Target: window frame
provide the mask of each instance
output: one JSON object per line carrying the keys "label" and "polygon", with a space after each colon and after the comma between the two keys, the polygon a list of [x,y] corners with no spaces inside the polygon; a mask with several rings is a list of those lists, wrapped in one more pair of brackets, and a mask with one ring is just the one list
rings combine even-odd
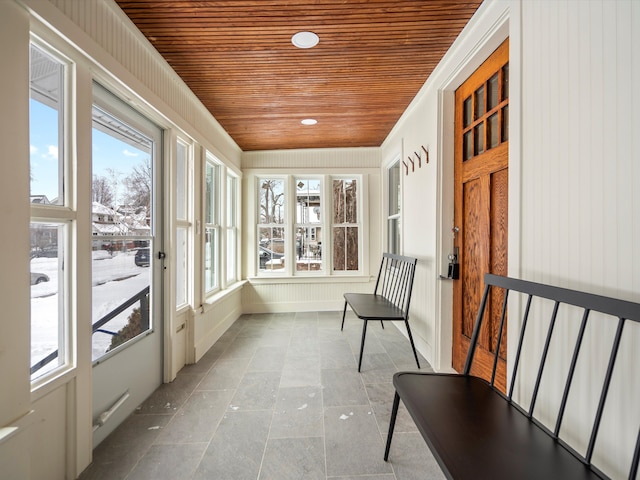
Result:
{"label": "window frame", "polygon": [[[256,180],[255,191],[257,192],[255,206],[256,218],[256,237],[257,241],[256,250],[257,254],[254,264],[254,271],[259,276],[268,277],[290,275],[291,266],[291,262],[287,262],[287,253],[289,249],[291,230],[291,220],[294,208],[288,200],[289,193],[291,190],[291,176],[276,174],[274,175],[260,175],[256,176]],[[260,257],[259,253],[260,245],[260,230],[264,228],[282,228],[284,231],[283,251],[285,260],[285,268],[276,270],[260,270]],[[283,187],[283,202],[281,211],[284,213],[284,222],[280,223],[270,222],[261,222],[261,191],[265,181],[272,181],[270,180],[282,181]],[[283,217],[279,216],[280,220]]]}
{"label": "window frame", "polygon": [[[202,287],[204,298],[210,297],[220,291],[222,287],[221,283],[220,264],[221,242],[221,232],[222,226],[220,221],[222,197],[221,186],[222,185],[221,178],[224,165],[218,160],[214,154],[205,149],[204,162],[204,173],[202,183],[203,210],[202,249],[203,254]],[[210,229],[214,234],[214,243],[211,261],[211,272],[208,277],[214,280],[210,288],[207,285],[207,234]],[[209,166],[212,167],[214,175],[212,186],[213,191],[209,202],[207,196],[207,175]],[[209,212],[213,221],[209,222]]]}
{"label": "window frame", "polygon": [[[193,191],[193,169],[194,147],[192,142],[178,135],[175,141],[176,163],[175,161],[176,174],[175,178],[176,186],[175,210],[174,221],[176,245],[175,280],[175,309],[177,313],[193,304],[193,197],[188,193]],[[180,303],[178,295],[181,288],[179,280],[180,265],[178,263],[178,234],[179,230],[184,230],[186,235],[185,256],[186,264],[184,270],[184,288],[185,301]],[[184,148],[183,175],[183,199],[184,217],[180,216],[180,207],[181,197],[178,183],[181,178],[179,171],[180,166],[179,159],[179,151],[180,147]]]}
{"label": "window frame", "polygon": [[[366,187],[364,185],[366,179],[361,175],[338,174],[340,175],[329,175],[328,188],[332,191],[330,208],[331,216],[330,227],[326,229],[331,231],[328,234],[330,239],[331,257],[333,259],[334,242],[333,229],[339,226],[344,227],[355,226],[358,230],[358,269],[354,270],[334,270],[333,260],[331,260],[328,274],[335,276],[344,276],[361,275],[364,270],[363,262],[364,258],[363,252],[364,248],[363,217],[364,219],[364,192]],[[339,223],[335,223],[333,213],[335,208],[333,192],[333,182],[336,180],[356,180],[360,186],[357,190],[357,197],[356,195],[357,207],[356,211],[357,219],[356,223],[349,223],[345,222]]]}
{"label": "window frame", "polygon": [[[256,172],[254,187],[255,203],[254,240],[256,248],[253,265],[250,271],[258,279],[293,278],[305,279],[316,278],[359,277],[367,275],[369,270],[364,260],[367,256],[368,244],[365,231],[368,227],[364,224],[363,219],[368,215],[366,204],[368,196],[368,175],[362,173],[346,174],[341,174],[309,172],[296,172],[288,174],[263,172]],[[300,179],[318,179],[321,184],[321,193],[323,200],[320,225],[322,226],[321,238],[322,244],[322,269],[318,271],[296,271],[294,258],[296,258],[295,240],[296,221],[295,212],[297,201],[290,199],[290,192],[296,192],[295,182]],[[358,238],[358,270],[341,270],[337,271],[333,269],[333,220],[334,204],[332,192],[333,180],[356,179],[360,186],[357,190],[357,216]],[[260,270],[258,250],[260,234],[260,229],[268,227],[282,227],[285,231],[285,243],[284,248],[285,268],[278,271]],[[269,224],[261,223],[260,203],[262,183],[266,180],[284,180],[284,209],[286,216],[282,224]]]}
{"label": "window frame", "polygon": [[[387,233],[386,238],[387,252],[401,255],[402,249],[402,182],[402,171],[400,165],[400,159],[396,158],[386,170],[387,188],[386,210],[387,212]],[[393,176],[392,171],[396,170],[398,178],[396,183],[393,180]],[[397,241],[394,242],[395,246],[392,243],[392,234],[397,232]],[[397,208],[393,212],[393,199],[396,198]],[[391,227],[395,223],[395,230]]]}
{"label": "window frame", "polygon": [[225,207],[226,205],[224,220],[224,240],[225,244],[224,249],[227,259],[225,267],[225,286],[231,285],[239,280],[239,263],[238,261],[240,249],[240,181],[239,177],[226,168],[225,182],[226,186],[225,195],[226,200]]}
{"label": "window frame", "polygon": [[[74,244],[77,240],[77,226],[76,193],[73,163],[72,122],[73,116],[72,87],[75,71],[75,65],[69,58],[51,45],[32,34],[30,40],[30,50],[36,48],[53,59],[61,65],[60,82],[60,90],[62,98],[59,102],[58,119],[58,196],[62,200],[55,204],[46,204],[30,203],[30,225],[37,224],[62,227],[64,240],[56,242],[59,252],[61,247],[62,254],[58,256],[58,329],[59,333],[57,350],[58,365],[39,374],[37,369],[30,377],[31,390],[33,391],[63,375],[77,366],[77,342],[75,336],[77,317],[73,308],[74,277],[72,274],[76,249]],[[31,103],[31,57],[30,53],[29,99]],[[29,117],[30,145],[32,141],[31,134],[32,113],[30,108]],[[30,326],[34,320],[30,314]],[[30,199],[32,193],[30,185]],[[31,157],[29,161],[31,170]]]}
{"label": "window frame", "polygon": [[[314,271],[310,269],[302,270],[297,270],[297,240],[298,229],[308,229],[312,230],[309,236],[322,245],[326,244],[324,237],[326,233],[326,218],[329,214],[325,212],[328,199],[325,188],[326,176],[320,175],[307,175],[301,174],[292,176],[293,186],[295,193],[294,211],[292,230],[291,242],[295,241],[295,251],[292,258],[296,260],[292,265],[296,265],[293,269],[293,275],[313,276],[320,275],[324,275],[327,265],[327,261],[325,255],[321,253],[321,263],[319,269]],[[320,217],[318,223],[306,222],[298,223],[298,190],[297,186],[300,181],[310,182],[311,181],[318,181],[319,185]],[[317,231],[320,227],[320,238],[318,238]]]}

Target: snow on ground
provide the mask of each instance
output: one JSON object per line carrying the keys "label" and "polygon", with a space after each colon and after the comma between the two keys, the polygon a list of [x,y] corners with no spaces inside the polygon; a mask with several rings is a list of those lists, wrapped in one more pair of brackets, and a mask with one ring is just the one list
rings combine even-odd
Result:
{"label": "snow on ground", "polygon": [[[150,267],[137,267],[134,262],[135,250],[127,252],[114,252],[113,256],[107,251],[93,251],[92,272],[92,300],[93,310],[91,319],[79,319],[79,321],[95,322],[149,285],[151,271]],[[31,286],[31,356],[33,364],[58,348],[59,327],[57,314],[59,297],[58,292],[58,258],[34,258],[31,262],[31,271],[48,275],[51,281]],[[97,332],[92,337],[92,351],[94,360],[107,351],[111,341],[111,335]],[[107,330],[116,332],[126,325],[130,313],[138,304],[134,305],[102,327]]]}

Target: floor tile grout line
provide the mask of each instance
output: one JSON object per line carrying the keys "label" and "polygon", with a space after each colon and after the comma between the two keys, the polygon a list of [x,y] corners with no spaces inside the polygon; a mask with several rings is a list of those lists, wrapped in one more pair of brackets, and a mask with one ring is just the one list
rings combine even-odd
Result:
{"label": "floor tile grout line", "polygon": [[[269,441],[271,429],[272,429],[278,397],[281,387],[280,387],[282,376],[283,369],[280,372],[280,382],[278,382],[278,387],[276,395],[276,399],[273,406],[271,410],[271,419],[269,424],[269,428],[265,440],[265,444],[263,450],[262,457],[260,463],[260,467],[258,471],[257,479],[259,479],[261,475],[263,467]],[[293,328],[291,328],[289,332],[289,339],[287,345],[287,351],[291,343],[291,339]],[[285,355],[286,358],[286,352]]]}
{"label": "floor tile grout line", "polygon": [[[193,478],[196,474],[203,461],[207,451],[208,451],[215,436],[215,434],[227,412],[229,405],[228,405],[222,413],[215,428],[212,432],[208,442],[206,442],[206,446],[203,450],[199,460],[196,464],[192,477]],[[201,380],[196,386],[192,392],[191,395],[195,392],[206,376],[212,371],[219,360],[223,357],[225,352],[229,349],[231,345],[238,337],[238,331],[233,337],[233,338],[220,354],[220,355],[213,363]],[[233,393],[230,398],[233,399],[237,390],[237,385],[236,388],[224,390],[233,390]]]}
{"label": "floor tile grout line", "polygon": [[[264,372],[251,370],[250,366],[260,358],[257,354],[258,350],[268,347],[285,347],[285,363],[287,357],[294,345],[294,338],[302,339],[308,335],[316,336],[314,345],[318,345],[319,369],[319,386],[313,388],[318,388],[321,395],[320,401],[322,416],[322,422],[317,431],[322,437],[322,450],[324,465],[324,476],[320,476],[326,480],[334,479],[338,477],[328,475],[330,460],[327,456],[328,450],[326,412],[327,408],[322,375],[323,358],[331,358],[332,350],[319,348],[322,342],[335,343],[337,338],[331,331],[325,319],[332,318],[335,328],[339,329],[340,322],[339,315],[330,317],[321,317],[319,312],[299,312],[289,317],[282,317],[283,321],[274,316],[255,317],[256,322],[250,321],[227,332],[221,336],[220,350],[216,349],[206,361],[210,365],[197,372],[183,372],[187,375],[196,375],[202,377],[185,379],[179,384],[189,386],[187,396],[180,392],[181,388],[161,394],[159,398],[164,398],[168,394],[170,399],[182,400],[179,408],[172,412],[152,413],[141,413],[137,415],[165,417],[166,422],[161,429],[166,429],[175,422],[180,412],[184,412],[185,406],[197,395],[202,395],[208,392],[225,391],[229,392],[229,400],[216,425],[212,429],[207,441],[199,442],[184,442],[170,443],[172,438],[166,437],[167,443],[157,443],[162,433],[158,433],[144,451],[139,453],[135,459],[135,464],[127,468],[125,479],[131,479],[134,475],[150,473],[139,466],[149,454],[150,449],[159,445],[201,445],[203,449],[198,459],[194,458],[192,473],[183,477],[184,479],[196,477],[224,417],[230,413],[229,407],[233,398],[238,392],[242,379],[250,372]],[[374,421],[383,444],[385,433],[380,430],[382,417],[376,415],[372,398],[379,398],[380,404],[386,410],[387,401],[382,395],[385,391],[380,387],[373,386],[389,383],[384,367],[377,359],[369,360],[373,375],[367,376],[364,372],[358,375],[361,388],[365,389],[364,404],[374,416]],[[235,357],[227,357],[226,354],[233,354],[232,349],[241,354],[238,358],[242,360],[244,367],[231,372],[230,380],[237,378],[236,386],[232,388],[213,388],[209,390],[201,390],[200,387],[204,381],[223,361],[228,360],[228,365],[233,366]],[[275,400],[270,408],[259,408],[245,411],[256,411],[271,412],[257,475],[258,480],[265,472],[264,468],[270,465],[268,450],[274,425],[276,406],[282,390],[282,382],[284,371],[284,364],[282,369],[278,369],[279,375],[279,382],[274,385]],[[372,331],[379,342],[381,349],[379,353],[384,353],[389,357],[390,367],[397,372],[400,366],[409,367],[409,363],[404,360],[402,351],[398,349],[398,338],[407,341],[406,337],[396,337],[397,332],[394,327],[392,336],[385,335],[384,331]],[[388,473],[371,473],[370,477],[391,478],[398,480],[397,466],[389,462],[391,468]],[[345,366],[346,355],[342,361],[325,363],[326,369],[331,370],[349,369]],[[355,369],[359,349],[350,348],[350,357]],[[353,332],[340,332],[341,336],[352,348],[355,344],[349,340]],[[296,343],[296,347],[303,356],[309,354],[304,349],[304,345]],[[283,333],[287,336],[286,343],[276,337]],[[288,439],[293,438],[285,435],[290,432],[285,429],[281,438]],[[295,438],[318,438],[316,434]],[[251,356],[245,356],[241,350],[248,346],[246,352]],[[269,328],[275,328],[280,333],[270,332]],[[363,477],[368,475],[354,474],[354,478]],[[210,386],[215,387],[221,384],[210,382]],[[379,393],[375,390],[369,391],[368,387],[377,388]],[[429,368],[428,362],[422,358],[425,363],[425,368]],[[351,318],[352,325],[358,319]],[[234,345],[237,340],[242,342]],[[210,348],[203,356],[210,352]],[[356,330],[356,336],[360,336]],[[276,371],[272,369],[264,371]],[[190,386],[190,382],[195,382]]]}

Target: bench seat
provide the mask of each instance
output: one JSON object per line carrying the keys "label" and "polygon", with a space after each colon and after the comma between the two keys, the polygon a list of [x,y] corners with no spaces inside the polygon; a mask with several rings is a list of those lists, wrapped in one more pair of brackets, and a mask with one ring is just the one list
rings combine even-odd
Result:
{"label": "bench seat", "polygon": [[406,373],[401,372],[394,375],[393,384],[419,430],[448,478],[463,479],[542,479],[546,480],[597,479],[601,478],[557,442],[552,441],[546,433],[519,411],[514,408],[485,381],[477,377],[452,374]]}
{"label": "bench seat", "polygon": [[360,319],[375,320],[404,320],[405,316],[403,310],[387,299],[380,295],[361,293],[345,293],[344,297],[353,311]]}
{"label": "bench seat", "polygon": [[361,370],[367,326],[370,320],[380,321],[384,329],[384,321],[403,321],[405,325],[417,366],[420,367],[409,324],[409,308],[417,258],[402,256],[384,252],[373,293],[343,293],[345,301],[343,313],[341,331],[344,327],[347,309],[349,305],[357,317],[363,321],[363,327],[360,354],[358,364],[358,373]]}
{"label": "bench seat", "polygon": [[[634,417],[608,400],[611,388],[619,399],[620,394],[631,395],[628,403],[638,405],[637,391],[626,386],[637,381],[637,375],[630,375],[628,369],[633,366],[628,359],[620,371],[616,362],[625,331],[628,346],[639,332],[640,304],[559,287],[490,274],[484,276],[485,286],[470,339],[466,362],[462,374],[399,372],[392,378],[395,391],[384,458],[388,461],[399,404],[401,400],[446,476],[452,479],[538,479],[577,480],[613,477],[638,480],[640,461],[640,430]],[[491,350],[493,360],[477,359],[474,354],[479,344],[484,318],[498,314],[500,321]],[[636,436],[631,458],[606,461],[601,457],[614,455],[630,446],[621,447],[609,436],[600,444],[598,434],[604,421],[608,430]],[[513,353],[508,381],[509,391],[503,391],[496,384],[497,369],[508,317],[511,341],[504,351]],[[587,386],[573,381],[578,365],[591,368],[598,363],[606,365],[605,376]],[[573,391],[575,401],[597,404],[593,419],[583,415],[568,422],[563,421],[567,410],[576,407],[569,400]],[[564,380],[564,388],[548,389],[544,403],[538,401],[541,383],[549,371],[557,382]],[[563,355],[549,355],[557,330],[565,334],[556,341],[563,347]],[[586,335],[591,323],[601,332],[607,329],[612,335]],[[492,380],[487,381],[472,373],[474,361],[490,368],[488,372],[476,367],[475,372]],[[625,375],[626,382],[611,382],[615,375]],[[529,372],[522,374],[519,368],[526,360]],[[527,327],[531,322],[535,332],[527,336]],[[556,425],[544,425],[541,418],[553,421]],[[583,345],[585,337],[590,339],[588,347]],[[508,305],[513,308],[507,316]],[[530,352],[522,356],[523,349]]]}

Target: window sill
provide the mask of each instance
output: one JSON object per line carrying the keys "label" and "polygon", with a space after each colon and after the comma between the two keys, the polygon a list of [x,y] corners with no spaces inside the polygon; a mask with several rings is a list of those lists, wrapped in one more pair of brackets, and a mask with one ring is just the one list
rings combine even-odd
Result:
{"label": "window sill", "polygon": [[50,375],[46,374],[39,378],[38,378],[31,382],[31,401],[32,403],[47,395],[53,391],[64,386],[77,376],[76,367],[69,365],[58,370],[52,371]]}
{"label": "window sill", "polygon": [[342,275],[338,276],[278,276],[250,277],[246,280],[251,284],[296,284],[305,283],[309,284],[328,283],[365,283],[371,281],[372,277],[367,275],[362,275],[352,276]]}
{"label": "window sill", "polygon": [[245,280],[241,280],[236,282],[232,285],[211,295],[206,298],[201,307],[204,311],[213,305],[227,297],[228,295],[232,294],[243,287],[246,282]]}

